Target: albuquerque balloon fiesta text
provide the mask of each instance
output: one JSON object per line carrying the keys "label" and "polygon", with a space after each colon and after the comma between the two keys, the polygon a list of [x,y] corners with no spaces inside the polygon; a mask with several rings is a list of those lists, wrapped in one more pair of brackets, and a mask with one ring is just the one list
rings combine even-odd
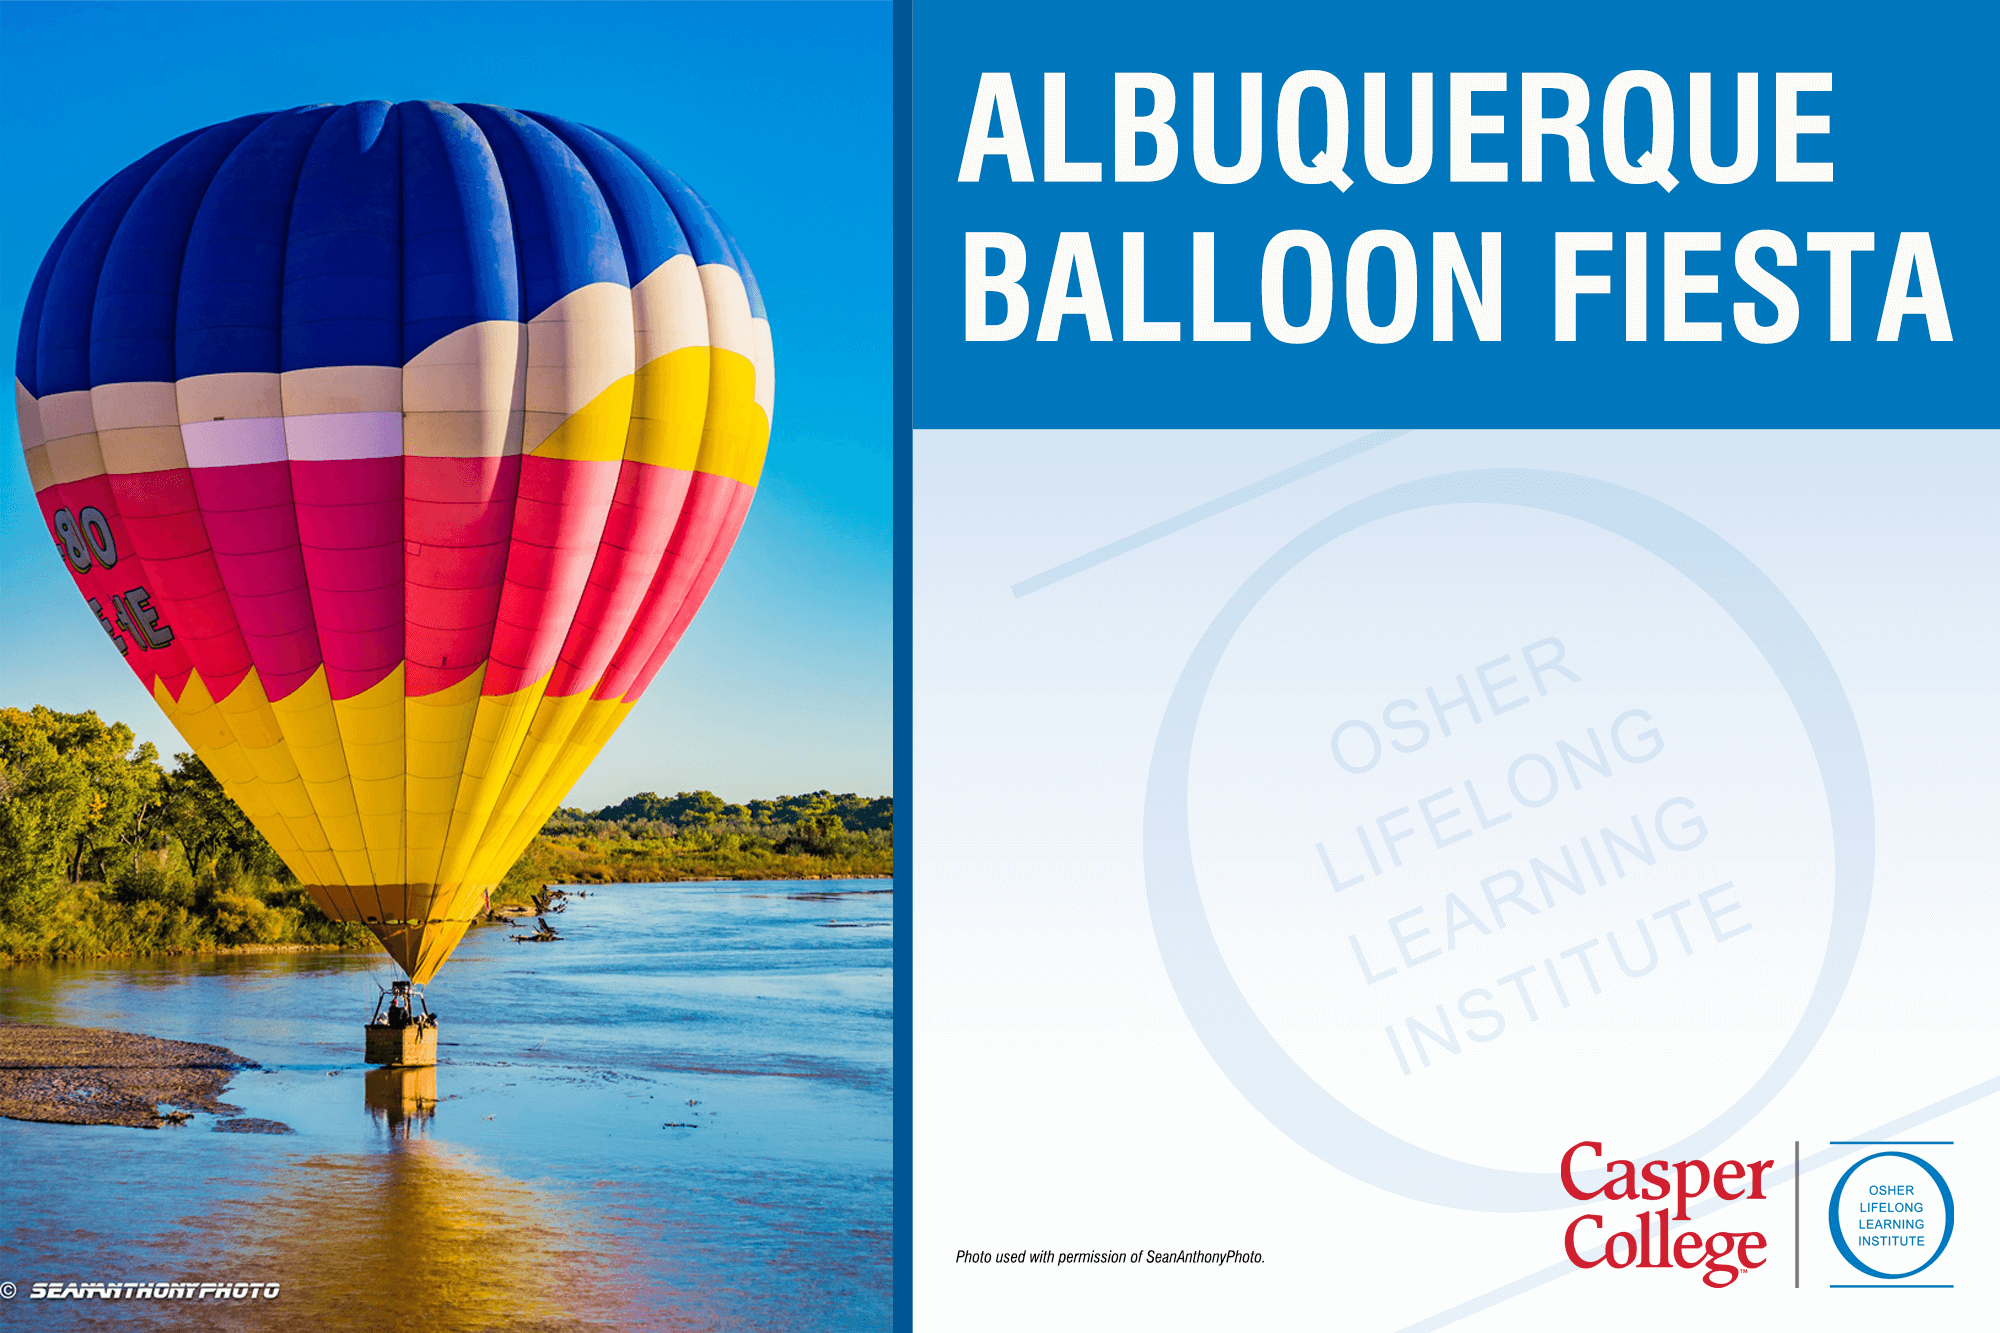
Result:
{"label": "albuquerque balloon fiesta text", "polygon": [[[1270,120],[1262,73],[1188,75],[1189,112],[1176,79],[1158,73],[1042,74],[1039,163],[1033,151],[1012,73],[980,74],[955,178],[1004,208],[1009,190],[1054,188],[1083,205],[1090,188],[1121,190],[1114,202],[1146,206],[1108,227],[1102,214],[1032,227],[1010,220],[963,232],[966,342],[1038,341],[1251,342],[1257,327],[1282,344],[1315,343],[1336,326],[1336,314],[1362,343],[1398,343],[1427,327],[1431,341],[1504,340],[1503,271],[1537,289],[1535,327],[1511,332],[1561,342],[1880,342],[1953,340],[1944,276],[1931,230],[1860,229],[1845,215],[1822,226],[1758,214],[1771,186],[1808,190],[1834,182],[1833,72],[1737,73],[1732,83],[1698,71],[1673,84],[1655,71],[1624,70],[1597,89],[1571,73],[1420,72],[1398,77],[1393,107],[1385,73],[1362,74],[1361,161],[1351,165],[1348,85],[1327,70],[1303,70],[1281,80]],[[1689,181],[1732,202],[1728,228],[1610,228],[1593,202],[1577,226],[1509,236],[1489,226],[1424,231],[1367,225],[1366,210],[1398,199],[1380,186],[1468,186],[1479,201],[1546,181],[1618,191],[1624,200],[1662,200]],[[1148,186],[1177,181],[1217,204],[1217,217],[1165,228]],[[1073,104],[1111,84],[1110,154],[1076,145],[1100,126],[1077,115]],[[1314,208],[1346,196],[1354,223],[1300,227],[1299,202]],[[1766,192],[1737,199],[1728,189],[1747,184]],[[1267,187],[1254,198],[1233,191],[1256,181]],[[1567,197],[1612,202],[1594,190]],[[1441,85],[1447,112],[1434,126]]]}

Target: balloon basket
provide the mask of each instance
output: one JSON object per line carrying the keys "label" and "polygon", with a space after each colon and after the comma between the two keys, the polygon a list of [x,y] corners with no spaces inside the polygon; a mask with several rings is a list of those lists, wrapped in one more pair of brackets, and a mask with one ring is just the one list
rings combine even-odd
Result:
{"label": "balloon basket", "polygon": [[431,1013],[422,992],[414,991],[409,981],[397,981],[379,998],[374,1015],[365,1028],[365,1062],[388,1066],[434,1066],[437,1062],[438,1037],[436,1016]]}

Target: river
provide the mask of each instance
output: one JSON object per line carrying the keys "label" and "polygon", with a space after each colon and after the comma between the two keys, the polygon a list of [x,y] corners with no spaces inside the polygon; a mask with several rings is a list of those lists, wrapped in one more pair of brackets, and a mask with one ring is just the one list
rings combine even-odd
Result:
{"label": "river", "polygon": [[[435,1071],[375,1070],[361,1062],[362,1025],[396,968],[380,952],[200,956],[0,968],[0,1015],[219,1044],[257,1062],[222,1095],[246,1117],[281,1123],[293,1133],[217,1133],[218,1115],[158,1130],[0,1121],[0,1278],[19,1287],[0,1315],[7,1328],[72,1328],[874,1330],[889,1326],[892,1300],[891,900],[885,880],[600,886],[551,919],[564,940],[515,944],[505,926],[477,928],[427,990],[443,1043]],[[28,1301],[37,1281],[279,1283],[274,1299]]]}

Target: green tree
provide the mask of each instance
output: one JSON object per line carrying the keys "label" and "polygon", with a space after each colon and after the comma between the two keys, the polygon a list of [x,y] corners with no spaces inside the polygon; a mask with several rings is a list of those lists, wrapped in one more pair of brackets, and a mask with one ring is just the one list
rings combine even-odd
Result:
{"label": "green tree", "polygon": [[149,743],[134,748],[134,732],[123,723],[105,724],[94,712],[62,713],[38,705],[30,711],[0,710],[0,831],[0,871],[16,889],[49,884],[52,870],[74,884],[89,871],[101,877],[110,851],[128,849],[135,854],[147,836],[145,815],[158,805],[161,777],[155,748]]}
{"label": "green tree", "polygon": [[50,737],[55,749],[78,769],[90,792],[83,818],[72,834],[67,865],[71,882],[79,882],[89,870],[95,878],[104,878],[108,853],[127,850],[136,868],[137,852],[147,836],[146,815],[160,804],[162,779],[156,748],[149,742],[134,747],[134,733],[124,722],[104,723],[93,710],[71,715],[38,708],[34,711],[51,719]]}
{"label": "green tree", "polygon": [[791,806],[786,812],[790,817],[793,832],[780,846],[780,850],[795,850],[822,856],[838,852],[846,839],[845,823],[837,811],[838,801],[829,793],[822,791],[803,797],[781,798],[781,803]]}
{"label": "green tree", "polygon": [[575,811],[578,816],[598,821],[624,822],[629,821],[667,821],[684,828],[708,828],[741,808],[730,806],[712,792],[703,790],[692,792],[683,791],[670,798],[663,798],[652,792],[639,793],[613,806],[606,807],[586,817]]}
{"label": "green tree", "polygon": [[70,714],[40,707],[0,710],[0,958],[98,956],[290,941],[357,946],[372,938],[363,927],[329,921],[204,765],[182,753],[172,774],[162,772],[152,745],[135,745],[132,729],[88,712]]}
{"label": "green tree", "polygon": [[204,763],[189,753],[179,753],[174,771],[166,776],[163,785],[164,822],[183,847],[189,864],[197,876],[214,874],[227,857],[245,871],[284,880],[294,879],[281,858],[230,797]]}
{"label": "green tree", "polygon": [[80,832],[85,826],[92,804],[90,787],[81,764],[56,746],[58,715],[39,705],[32,712],[0,708],[0,911],[13,906],[21,897],[62,884]]}

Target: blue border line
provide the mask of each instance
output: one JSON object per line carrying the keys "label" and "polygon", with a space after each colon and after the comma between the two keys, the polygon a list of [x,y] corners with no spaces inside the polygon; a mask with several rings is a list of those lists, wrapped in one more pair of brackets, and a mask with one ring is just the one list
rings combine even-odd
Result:
{"label": "blue border line", "polygon": [[912,930],[911,681],[912,645],[911,491],[912,481],[911,384],[911,60],[912,0],[895,0],[892,24],[894,194],[893,207],[893,588],[893,786],[896,830],[893,880],[894,945],[892,954],[894,1174],[893,1245],[894,1329],[908,1333],[915,1327],[912,1299],[913,1219],[912,1184]]}

